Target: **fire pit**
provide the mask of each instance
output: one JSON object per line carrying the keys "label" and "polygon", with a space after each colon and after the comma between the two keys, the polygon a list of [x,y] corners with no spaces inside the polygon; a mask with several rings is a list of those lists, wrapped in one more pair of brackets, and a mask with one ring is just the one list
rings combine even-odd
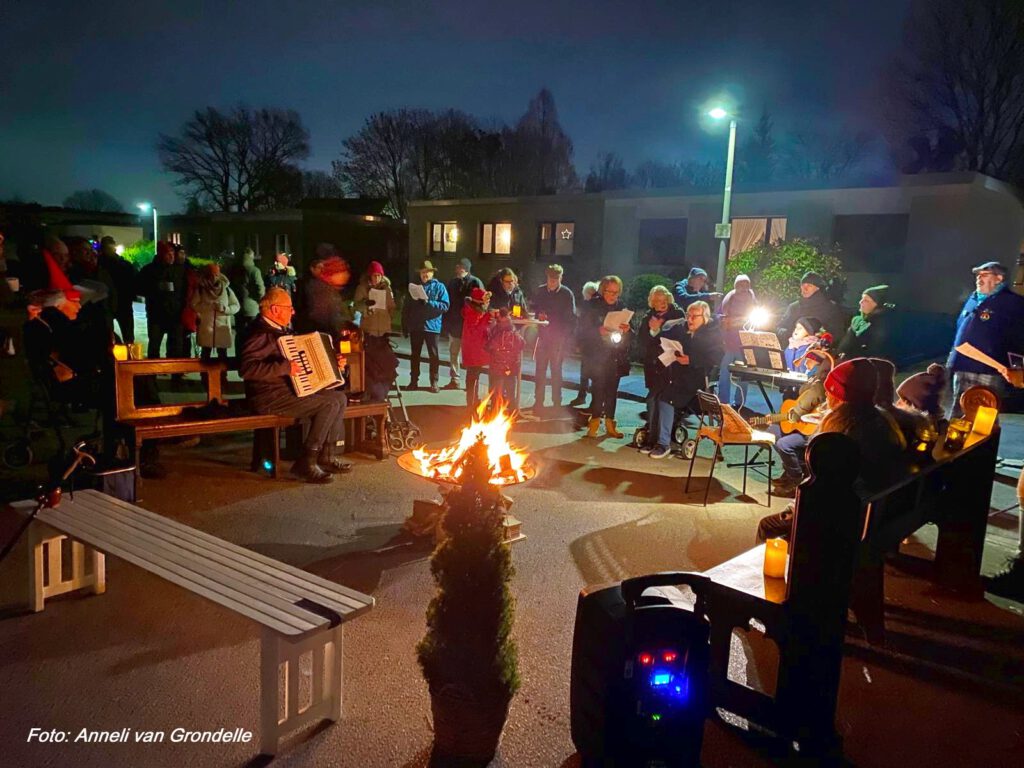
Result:
{"label": "fire pit", "polygon": [[436,449],[421,447],[400,456],[397,462],[402,469],[436,483],[442,498],[438,501],[415,501],[412,516],[405,521],[404,529],[415,536],[433,535],[437,539],[440,533],[440,522],[447,507],[447,496],[460,485],[465,465],[471,450],[485,450],[491,472],[490,483],[505,508],[505,541],[512,542],[524,539],[519,521],[508,513],[513,501],[500,492],[502,488],[527,482],[537,475],[537,469],[526,451],[512,446],[508,436],[514,422],[513,416],[499,403],[490,416],[486,416],[489,401],[485,400],[480,406],[470,425],[464,428],[456,442]]}

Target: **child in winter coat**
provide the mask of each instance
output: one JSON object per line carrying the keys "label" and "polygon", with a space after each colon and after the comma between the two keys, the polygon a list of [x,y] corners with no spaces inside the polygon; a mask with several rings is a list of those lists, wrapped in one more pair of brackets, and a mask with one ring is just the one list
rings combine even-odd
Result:
{"label": "child in winter coat", "polygon": [[489,311],[491,294],[476,286],[467,298],[461,310],[463,324],[461,353],[463,366],[466,372],[466,392],[467,406],[474,412],[479,401],[479,381],[484,368],[490,364],[490,356],[487,350],[488,334],[494,319]]}
{"label": "child in winter coat", "polygon": [[494,327],[489,330],[486,348],[490,355],[490,360],[488,376],[491,394],[495,401],[500,400],[512,410],[518,410],[518,385],[522,354],[525,343],[523,338],[513,325],[511,317],[507,310],[499,310]]}
{"label": "child in winter coat", "polygon": [[789,340],[787,349],[783,352],[787,369],[795,372],[808,373],[809,368],[814,367],[806,360],[806,352],[819,341],[818,332],[820,328],[820,323],[816,318],[802,317],[797,320],[796,325]]}
{"label": "child in winter coat", "polygon": [[197,330],[197,343],[201,350],[201,360],[210,361],[213,349],[218,349],[218,359],[226,359],[228,349],[234,344],[235,334],[232,324],[232,318],[239,312],[240,304],[236,296],[230,287],[227,277],[221,274],[219,265],[212,263],[205,266],[201,271],[192,296],[191,305],[198,317]]}

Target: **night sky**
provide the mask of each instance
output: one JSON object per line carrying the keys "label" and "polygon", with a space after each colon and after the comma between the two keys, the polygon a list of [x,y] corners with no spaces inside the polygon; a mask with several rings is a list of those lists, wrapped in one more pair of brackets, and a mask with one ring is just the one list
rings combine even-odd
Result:
{"label": "night sky", "polygon": [[237,104],[297,108],[312,136],[308,168],[328,170],[344,139],[373,111],[397,107],[459,108],[478,117],[514,122],[541,86],[552,89],[564,128],[574,141],[581,178],[600,151],[617,150],[629,167],[641,160],[717,159],[724,154],[724,135],[702,130],[698,108],[725,87],[740,101],[744,117],[754,122],[766,101],[775,119],[777,137],[793,125],[870,127],[876,122],[878,76],[898,44],[909,0],[863,0],[857,3],[814,0],[696,0],[491,3],[478,0],[327,2],[323,0],[174,2],[51,0],[13,0],[0,6],[0,95],[0,200],[14,196],[55,205],[77,188],[107,189],[127,207],[146,198],[167,212],[184,206],[155,158],[157,132],[176,132],[194,108]]}

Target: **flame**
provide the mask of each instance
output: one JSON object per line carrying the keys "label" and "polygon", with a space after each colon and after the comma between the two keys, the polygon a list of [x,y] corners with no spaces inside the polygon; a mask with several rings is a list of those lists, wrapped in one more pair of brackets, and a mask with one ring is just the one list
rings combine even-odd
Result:
{"label": "flame", "polygon": [[411,455],[419,462],[421,472],[425,477],[457,483],[463,472],[463,457],[478,442],[483,442],[486,448],[491,474],[490,483],[496,485],[510,485],[525,481],[528,476],[526,469],[528,455],[526,451],[513,447],[507,439],[515,419],[501,403],[490,417],[485,415],[490,397],[481,402],[469,426],[463,429],[457,443],[435,451],[429,451],[422,447],[414,450]]}

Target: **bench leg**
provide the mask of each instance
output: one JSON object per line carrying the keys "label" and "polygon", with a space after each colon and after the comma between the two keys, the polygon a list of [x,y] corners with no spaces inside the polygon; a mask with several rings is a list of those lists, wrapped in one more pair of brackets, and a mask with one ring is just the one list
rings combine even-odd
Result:
{"label": "bench leg", "polygon": [[375,417],[376,422],[377,456],[378,460],[382,460],[389,455],[389,445],[386,433],[386,416],[382,414]]}
{"label": "bench leg", "polygon": [[[281,738],[288,732],[322,720],[337,721],[341,718],[342,700],[342,625],[332,628],[328,628],[304,639],[294,640],[265,627],[262,631],[260,670],[261,722],[261,754],[276,755],[280,748]],[[300,701],[300,677],[304,671],[302,657],[309,655],[310,694],[307,701]],[[281,687],[282,666],[284,681]]]}
{"label": "bench leg", "polygon": [[[29,603],[33,613],[44,610],[46,598],[89,587],[93,594],[103,594],[105,590],[105,555],[79,542],[71,540],[50,527],[38,522],[30,524],[28,539],[29,551]],[[62,555],[64,541],[71,541],[71,573],[68,579],[63,578]],[[86,572],[86,560],[91,562],[91,570]]]}
{"label": "bench leg", "polygon": [[271,476],[274,480],[278,478],[280,459],[280,428],[274,427],[272,430],[272,440],[273,444],[272,453],[272,459],[273,463],[271,471]]}

